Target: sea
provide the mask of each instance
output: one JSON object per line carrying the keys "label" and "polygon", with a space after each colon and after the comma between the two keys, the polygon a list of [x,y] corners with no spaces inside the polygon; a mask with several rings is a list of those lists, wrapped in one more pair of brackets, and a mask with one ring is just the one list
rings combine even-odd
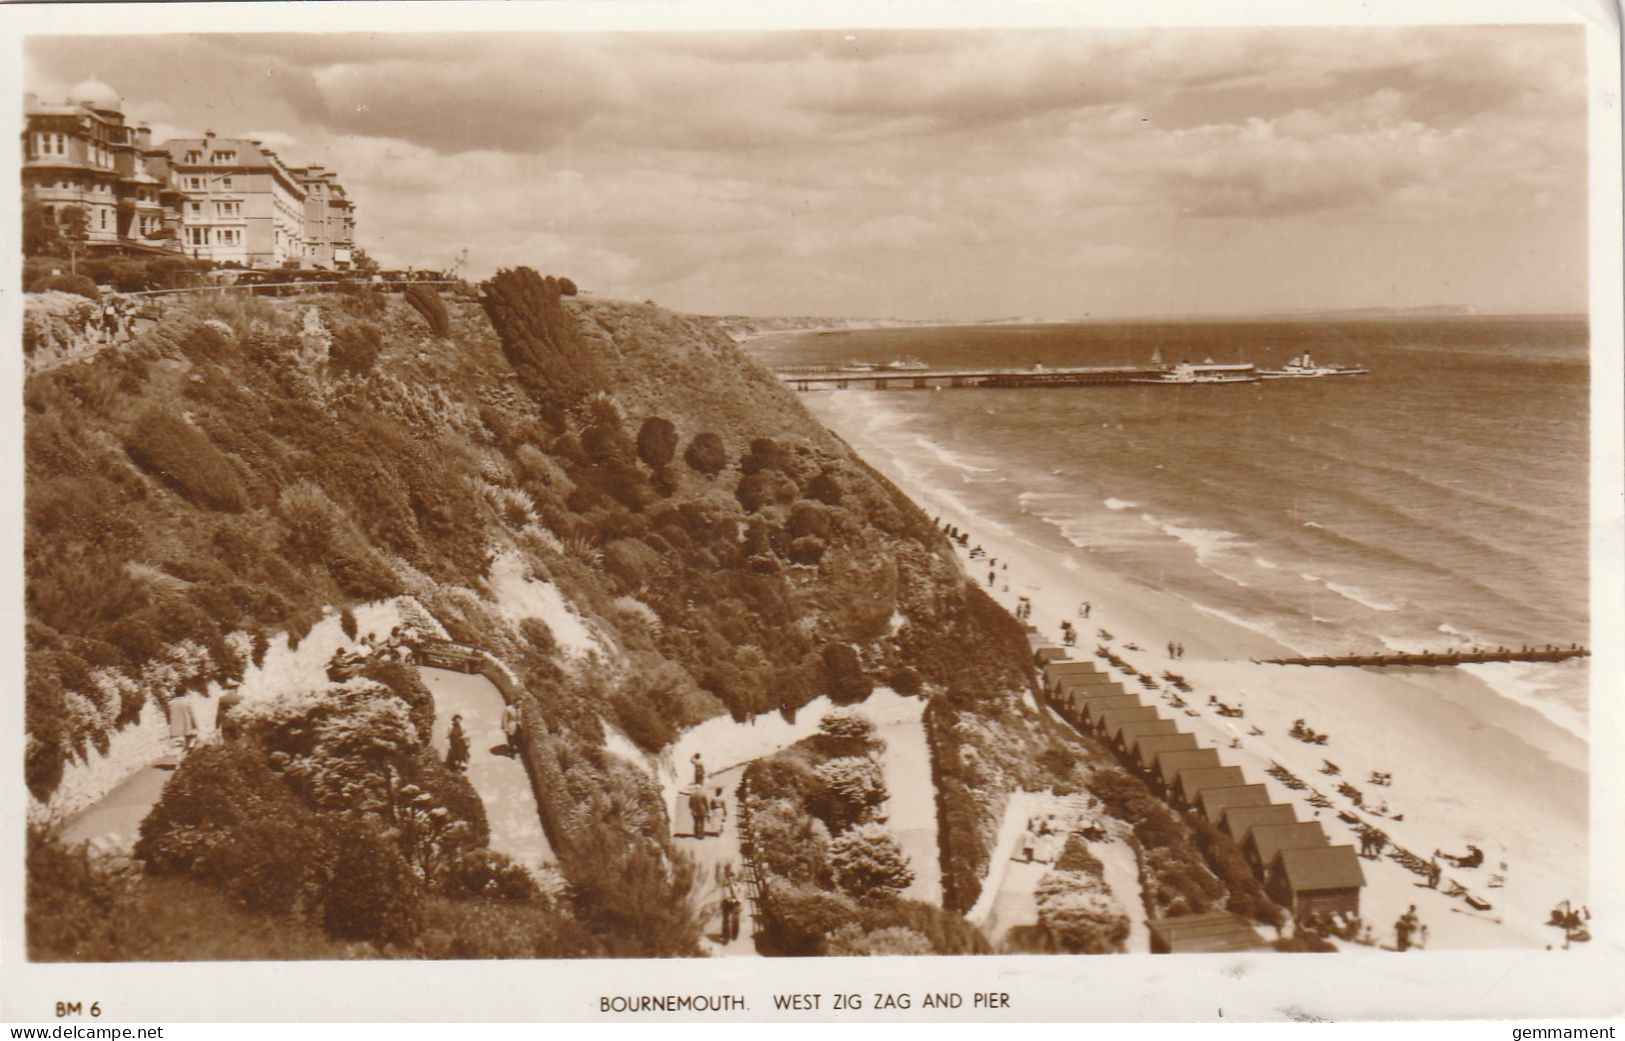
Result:
{"label": "sea", "polygon": [[[1101,366],[1185,361],[1248,362],[1270,369],[1308,351],[1318,362],[1369,367],[1369,375],[1214,386],[1135,385],[1030,389],[854,390],[810,393],[861,394],[866,434],[903,447],[919,477],[972,512],[1043,545],[1088,554],[1091,563],[1249,627],[1302,654],[1588,643],[1588,324],[1583,317],[1462,317],[1336,320],[1050,323],[840,330],[765,337],[747,348],[770,367],[916,359],[932,367]],[[1587,681],[1584,662],[1477,668],[1500,693],[1532,706],[1569,731],[1585,737]]]}

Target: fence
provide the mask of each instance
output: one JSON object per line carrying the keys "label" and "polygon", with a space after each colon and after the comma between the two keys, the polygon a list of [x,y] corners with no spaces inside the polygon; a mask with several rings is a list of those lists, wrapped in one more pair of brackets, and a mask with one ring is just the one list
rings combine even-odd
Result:
{"label": "fence", "polygon": [[[458,280],[445,280],[396,279],[375,281],[363,280],[318,280],[283,282],[251,282],[167,289],[134,291],[118,294],[122,296],[147,298],[197,293],[223,293],[235,291],[288,290],[298,292],[347,291],[359,288],[383,288],[416,285],[454,286],[459,284]],[[270,295],[291,295],[288,293],[274,293]]]}

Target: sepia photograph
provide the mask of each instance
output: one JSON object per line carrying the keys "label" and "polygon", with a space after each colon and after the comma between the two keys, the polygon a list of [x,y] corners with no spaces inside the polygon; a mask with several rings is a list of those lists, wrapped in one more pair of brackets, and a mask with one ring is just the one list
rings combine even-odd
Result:
{"label": "sepia photograph", "polygon": [[[1088,4],[963,25],[922,4],[905,24],[571,5],[460,18],[417,5],[260,5],[237,21],[204,5],[108,5],[105,26],[43,9],[14,20],[18,246],[8,268],[8,645],[6,1019],[45,1020],[94,988],[25,991],[19,974],[121,986],[149,1019],[425,1018],[408,981],[442,963],[470,979],[554,979],[509,1019],[922,1018],[1249,1020],[1619,1017],[1620,945],[1620,402],[1617,56],[1617,32],[1553,2],[1484,25],[1449,19],[1211,17],[1164,5],[1137,24],[1092,23]],[[372,972],[406,993],[279,1012],[266,965],[314,982]],[[163,994],[178,967],[217,993],[206,1013]],[[1528,982],[1477,995],[1478,964],[1521,966]]]}

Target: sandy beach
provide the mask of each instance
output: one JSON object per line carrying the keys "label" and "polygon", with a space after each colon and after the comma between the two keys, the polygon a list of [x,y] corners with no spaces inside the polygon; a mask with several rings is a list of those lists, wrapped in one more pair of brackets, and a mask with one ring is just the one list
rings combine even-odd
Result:
{"label": "sandy beach", "polygon": [[[1143,697],[1255,782],[1267,783],[1274,801],[1293,803],[1301,820],[1320,820],[1333,843],[1358,845],[1358,836],[1337,814],[1351,813],[1386,832],[1392,841],[1426,859],[1435,849],[1461,854],[1470,842],[1483,850],[1486,862],[1476,869],[1455,869],[1446,862],[1439,891],[1389,858],[1361,861],[1366,880],[1361,910],[1379,945],[1393,945],[1395,919],[1414,903],[1431,949],[1540,948],[1563,943],[1562,931],[1544,924],[1558,902],[1587,900],[1587,742],[1539,712],[1499,694],[1483,677],[1465,669],[1352,669],[1258,665],[1250,660],[1292,653],[1267,633],[1101,566],[1085,549],[976,514],[956,488],[925,479],[939,448],[874,417],[883,413],[882,392],[849,390],[803,394],[808,409],[931,514],[967,533],[987,556],[971,560],[968,548],[960,551],[968,575],[1011,611],[1024,596],[1033,604],[1032,623],[1058,642],[1063,618],[1081,632],[1074,657],[1089,658],[1098,643],[1153,677],[1171,668],[1194,686],[1185,710],[1168,705],[1158,691]],[[1297,718],[1331,739],[1324,747],[1297,741],[1287,732]],[[1292,792],[1264,772],[1279,763],[1310,786]],[[1481,912],[1445,893],[1453,881],[1493,906]],[[1244,707],[1245,719],[1220,717],[1208,698]],[[1343,781],[1361,790],[1364,809],[1336,790]],[[1331,808],[1316,808],[1307,800],[1317,790],[1331,800]],[[1393,775],[1387,788],[1367,783],[1377,770]],[[1168,642],[1183,643],[1183,658],[1170,660]],[[1322,772],[1329,760],[1340,768],[1337,776]]]}

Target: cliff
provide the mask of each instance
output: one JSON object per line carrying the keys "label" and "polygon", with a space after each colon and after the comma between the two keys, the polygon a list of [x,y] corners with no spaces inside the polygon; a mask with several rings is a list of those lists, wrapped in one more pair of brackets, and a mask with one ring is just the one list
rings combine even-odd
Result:
{"label": "cliff", "polygon": [[[592,894],[591,878],[641,871],[629,850],[667,858],[671,839],[654,772],[680,731],[712,716],[794,712],[821,695],[849,704],[879,685],[940,700],[1002,751],[980,761],[981,808],[944,807],[944,862],[967,906],[1001,790],[1043,778],[1021,749],[1039,723],[1020,703],[1032,680],[1018,626],[964,579],[932,521],[825,430],[714,323],[645,305],[571,297],[565,283],[520,268],[486,284],[482,295],[424,303],[369,291],[281,300],[243,297],[177,300],[136,341],[31,375],[26,385],[27,783],[36,799],[49,799],[67,764],[106,752],[111,737],[181,693],[213,694],[333,613],[406,595],[451,635],[500,661],[507,695],[526,713],[527,756],[548,837],[577,896],[576,917],[592,919],[619,899],[613,887]],[[674,922],[670,945],[600,935],[601,953],[685,953],[689,926]]]}

